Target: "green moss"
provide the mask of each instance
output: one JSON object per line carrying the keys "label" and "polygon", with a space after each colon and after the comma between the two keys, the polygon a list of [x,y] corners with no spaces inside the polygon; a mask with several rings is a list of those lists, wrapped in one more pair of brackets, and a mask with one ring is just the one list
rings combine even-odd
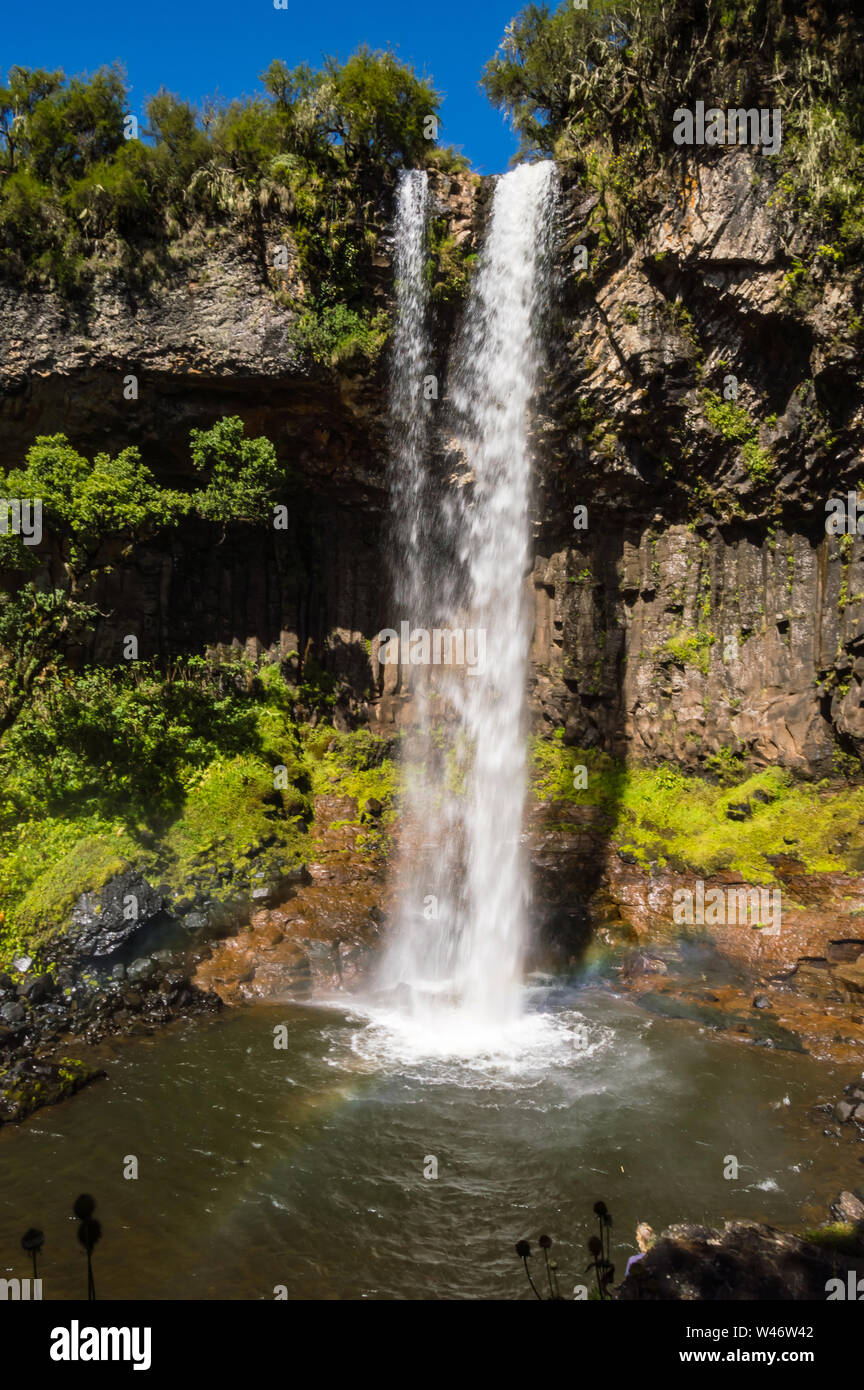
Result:
{"label": "green moss", "polygon": [[300,690],[286,684],[278,667],[239,662],[200,671],[191,658],[183,670],[164,677],[149,669],[115,679],[104,672],[94,696],[91,674],[73,678],[60,671],[30,713],[33,729],[16,727],[0,746],[4,778],[0,806],[0,965],[7,966],[17,954],[42,954],[49,960],[51,940],[68,924],[70,909],[82,892],[100,890],[107,880],[130,867],[183,894],[190,876],[213,867],[230,871],[231,891],[247,887],[254,872],[279,873],[302,862],[310,853],[306,827],[312,818],[308,768],[298,737],[295,712]]}
{"label": "green moss", "polygon": [[864,1239],[855,1224],[850,1222],[834,1222],[820,1227],[807,1229],[799,1233],[800,1239],[819,1248],[854,1257],[861,1254],[864,1249]]}
{"label": "green moss", "polygon": [[[276,788],[274,769],[255,756],[242,755],[234,758],[212,762],[190,787],[182,814],[165,837],[165,846],[173,861],[167,876],[169,882],[181,886],[202,858],[218,857],[219,861],[234,864],[263,843],[275,837],[281,863],[286,868],[303,863],[308,853],[302,809],[293,786]],[[300,766],[292,759],[292,769],[282,758],[280,763],[297,776]]]}
{"label": "green moss", "polygon": [[773,474],[773,463],[770,453],[760,447],[755,439],[750,439],[743,446],[741,452],[741,458],[751,478],[755,481],[760,482],[767,481]]}
{"label": "green moss", "polygon": [[29,1075],[22,1076],[10,1085],[3,1085],[9,1071],[0,1071],[0,1125],[5,1121],[19,1122],[25,1119],[46,1104],[54,1104],[74,1094],[89,1082],[104,1074],[84,1062],[68,1058],[61,1058],[58,1063],[52,1064],[46,1079]]}
{"label": "green moss", "polygon": [[710,649],[716,640],[715,634],[708,632],[699,633],[678,633],[671,636],[663,643],[659,650],[660,654],[667,657],[680,666],[693,666],[700,670],[703,674],[707,674],[710,660]]}
{"label": "green moss", "polygon": [[726,401],[716,393],[707,390],[702,393],[704,415],[711,425],[726,441],[741,443],[750,438],[753,432],[753,423],[748,412],[733,401]]}
{"label": "green moss", "polygon": [[431,218],[428,229],[428,244],[429,254],[426,266],[426,277],[433,299],[445,303],[463,300],[467,294],[471,273],[477,260],[476,254],[470,251],[468,241],[458,242],[451,232],[446,218]]}
{"label": "green moss", "polygon": [[389,753],[389,743],[366,730],[344,734],[327,725],[301,730],[301,736],[309,761],[312,792],[317,795],[330,794],[353,798],[358,802],[358,816],[362,815],[366,801],[373,798],[381,802],[387,812],[391,809],[397,790],[397,768]]}
{"label": "green moss", "polygon": [[[130,862],[146,860],[147,856],[121,825],[99,834],[86,834],[76,839],[64,854],[60,848],[77,827],[73,823],[33,824],[22,829],[21,841],[29,841],[24,852],[28,857],[27,867],[6,861],[3,866],[4,874],[16,869],[34,875],[13,917],[14,931],[4,932],[2,954],[7,958],[18,949],[36,950],[63,920],[82,892],[99,889],[109,879],[129,867]],[[32,842],[37,837],[41,837],[38,854]],[[48,866],[34,873],[40,861]]]}
{"label": "green moss", "polygon": [[714,392],[705,389],[702,393],[703,411],[708,422],[726,441],[740,445],[740,458],[750,477],[756,482],[765,482],[771,477],[773,465],[770,453],[760,447],[758,440],[758,427],[745,408],[739,406],[733,401],[727,401]]}
{"label": "green moss", "polygon": [[386,343],[389,326],[388,316],[382,311],[375,313],[359,312],[343,304],[336,304],[308,310],[291,326],[292,339],[299,350],[308,354],[319,364],[335,369],[342,367],[374,365]]}
{"label": "green moss", "polygon": [[[561,803],[561,823],[566,823],[571,805],[593,806],[598,809],[600,826],[619,846],[641,851],[651,860],[673,861],[705,875],[727,868],[764,884],[776,877],[768,856],[792,853],[811,872],[844,870],[857,873],[859,857],[864,851],[864,787],[831,788],[825,783],[797,783],[785,769],[770,768],[719,786],[699,776],[685,776],[676,766],[627,766],[602,752],[565,748],[559,731],[555,739],[535,739],[532,750],[533,788],[537,799]],[[742,822],[728,819],[728,805],[750,800],[751,816]],[[573,769],[580,764],[588,769],[588,787],[578,791],[573,787]],[[767,801],[752,799],[758,791]]]}

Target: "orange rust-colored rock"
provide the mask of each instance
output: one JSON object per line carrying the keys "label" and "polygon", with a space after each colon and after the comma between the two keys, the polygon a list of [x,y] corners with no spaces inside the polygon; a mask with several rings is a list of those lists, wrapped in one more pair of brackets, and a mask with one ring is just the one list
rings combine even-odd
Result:
{"label": "orange rust-colored rock", "polygon": [[331,794],[315,797],[315,860],[307,866],[309,882],[300,885],[276,907],[256,911],[243,931],[214,945],[208,958],[199,964],[194,980],[201,988],[214,990],[226,1004],[306,996],[314,991],[331,992],[355,983],[367,965],[378,938],[384,892],[382,852],[364,854],[362,840],[370,831],[360,821],[356,800]]}

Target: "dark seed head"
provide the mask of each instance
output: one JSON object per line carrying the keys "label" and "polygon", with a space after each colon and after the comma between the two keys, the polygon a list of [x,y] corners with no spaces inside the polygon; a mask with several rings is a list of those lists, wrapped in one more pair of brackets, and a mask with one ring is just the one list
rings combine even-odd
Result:
{"label": "dark seed head", "polygon": [[24,1234],[21,1240],[21,1245],[24,1250],[29,1252],[33,1251],[37,1252],[41,1250],[44,1243],[44,1233],[36,1228],[29,1228]]}
{"label": "dark seed head", "polygon": [[552,1244],[551,1238],[547,1235],[544,1234],[539,1237],[539,1244],[542,1249],[547,1250],[551,1248]]}
{"label": "dark seed head", "polygon": [[74,1215],[81,1220],[91,1217],[95,1208],[95,1201],[90,1195],[85,1193],[80,1195],[76,1200],[73,1209]]}
{"label": "dark seed head", "polygon": [[596,1257],[602,1253],[602,1245],[600,1240],[597,1236],[593,1236],[588,1240],[587,1247],[591,1254]]}
{"label": "dark seed head", "polygon": [[602,1218],[607,1215],[607,1209],[606,1205],[603,1201],[599,1201],[594,1204],[593,1210],[595,1214]]}
{"label": "dark seed head", "polygon": [[519,1257],[524,1259],[530,1256],[531,1250],[529,1242],[521,1240],[515,1245],[516,1252]]}

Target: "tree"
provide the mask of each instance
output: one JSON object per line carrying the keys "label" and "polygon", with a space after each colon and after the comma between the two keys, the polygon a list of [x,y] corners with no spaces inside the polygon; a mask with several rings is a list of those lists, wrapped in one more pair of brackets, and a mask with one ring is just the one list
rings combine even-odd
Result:
{"label": "tree", "polygon": [[193,466],[206,477],[204,486],[187,495],[160,486],[133,446],[114,456],[102,452],[89,462],[62,434],[39,437],[28,452],[23,467],[0,474],[0,497],[41,501],[43,537],[39,546],[25,546],[17,534],[0,535],[0,572],[8,578],[0,596],[0,735],[14,723],[35,685],[70,642],[81,635],[99,613],[93,601],[97,580],[138,544],[161,529],[175,526],[189,512],[224,526],[231,520],[264,524],[270,522],[270,506],[283,475],[272,443],[264,437],[248,438],[239,417],[225,417],[209,430],[192,429],[190,439]]}
{"label": "tree", "polygon": [[0,496],[41,502],[43,543],[38,547],[24,547],[20,535],[0,535],[0,570],[14,581],[0,595],[0,734],[13,723],[38,679],[62,649],[97,613],[91,599],[95,582],[130,544],[161,526],[175,524],[190,503],[179,494],[160,488],[135,448],[127,448],[115,457],[100,452],[91,463],[74,449],[64,435],[39,436],[27,454],[24,466],[0,475]]}
{"label": "tree", "polygon": [[163,88],[147,101],[146,112],[148,125],[144,133],[155,142],[156,149],[151,152],[163,182],[170,182],[177,186],[184,186],[190,174],[210,156],[209,140],[199,125],[196,110],[189,104]]}
{"label": "tree", "polygon": [[796,0],[706,0],[694,9],[692,0],[593,0],[584,10],[565,4],[553,11],[545,4],[529,4],[507,27],[498,52],[484,67],[482,84],[491,101],[508,114],[522,138],[522,154],[562,154],[581,158],[585,145],[593,141],[618,146],[644,138],[659,155],[668,145],[673,110],[704,100],[707,106],[776,106],[783,97],[784,123],[794,123],[816,98],[819,86],[848,111],[851,121],[861,128],[861,22],[852,9],[838,14],[827,6],[803,6]]}
{"label": "tree", "polygon": [[50,92],[35,103],[24,124],[24,147],[28,166],[38,178],[62,188],[84,175],[91,166],[111,156],[124,145],[124,126],[127,104],[126,84],[121,69],[115,66],[102,68],[90,78],[73,78],[64,86]]}
{"label": "tree", "polygon": [[313,104],[326,137],[342,151],[345,164],[363,173],[373,165],[383,163],[398,167],[421,163],[431,146],[426,133],[427,119],[439,112],[441,97],[429,83],[416,77],[411,68],[400,62],[390,52],[374,52],[364,45],[341,66],[333,56],[326,59],[320,81],[306,101]]}
{"label": "tree", "polygon": [[283,474],[273,445],[265,436],[247,440],[242,420],[236,416],[223,418],[209,430],[193,429],[190,436],[192,462],[197,471],[209,473],[207,485],[193,494],[192,503],[200,516],[224,525],[233,520],[261,523],[270,519],[270,507]]}
{"label": "tree", "polygon": [[0,136],[5,144],[5,173],[15,172],[18,161],[18,151],[26,124],[38,103],[58,90],[65,79],[61,71],[49,72],[41,69],[29,70],[16,65],[9,69],[7,86],[0,89]]}

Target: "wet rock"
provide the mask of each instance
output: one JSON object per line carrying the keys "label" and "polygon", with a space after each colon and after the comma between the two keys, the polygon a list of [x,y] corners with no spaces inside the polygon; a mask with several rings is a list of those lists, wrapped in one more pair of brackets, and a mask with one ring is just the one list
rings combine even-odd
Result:
{"label": "wet rock", "polygon": [[277,884],[273,883],[260,884],[252,889],[251,897],[254,903],[275,903],[279,897],[279,888]]}
{"label": "wet rock", "polygon": [[853,1104],[847,1101],[841,1101],[836,1104],[833,1111],[836,1119],[841,1123],[847,1123],[851,1118],[855,1108]]}
{"label": "wet rock", "polygon": [[849,1191],[843,1191],[831,1205],[830,1212],[832,1220],[838,1222],[857,1224],[864,1223],[864,1202],[857,1193]]}
{"label": "wet rock", "polygon": [[753,1000],[753,1007],[760,1010],[770,1009],[773,1007],[769,998],[763,994],[758,994]]}
{"label": "wet rock", "polygon": [[660,957],[652,955],[646,952],[636,952],[626,958],[621,968],[621,977],[624,981],[643,975],[668,975],[668,966]]}
{"label": "wet rock", "polygon": [[156,972],[156,966],[150,958],[146,957],[135,959],[127,968],[127,979],[135,983],[150,979]]}
{"label": "wet rock", "polygon": [[828,1281],[854,1271],[857,1279],[864,1276],[864,1251],[860,1259],[821,1245],[813,1245],[795,1235],[751,1222],[730,1222],[719,1231],[686,1224],[668,1228],[641,1260],[633,1265],[623,1283],[612,1293],[615,1300],[679,1301],[825,1300]]}
{"label": "wet rock", "polygon": [[851,963],[842,962],[835,967],[834,974],[836,979],[852,994],[864,994],[864,957],[859,957],[855,962]]}
{"label": "wet rock", "polygon": [[105,1076],[105,1072],[80,1061],[64,1058],[51,1062],[25,1058],[19,1060],[0,1072],[0,1124],[23,1120],[43,1106],[53,1104],[70,1096],[94,1080]]}
{"label": "wet rock", "polygon": [[752,815],[752,810],[748,800],[743,802],[728,803],[726,811],[726,816],[729,820],[741,822],[749,819]]}
{"label": "wet rock", "polygon": [[[80,897],[71,914],[71,922],[65,938],[66,947],[81,958],[99,957],[111,954],[130,940],[140,929],[160,916],[164,910],[164,898],[138,873],[130,870],[115,876],[97,893],[85,893]],[[130,917],[130,910],[135,907],[135,915]]]}
{"label": "wet rock", "polygon": [[379,818],[383,813],[384,808],[381,802],[377,798],[369,797],[364,804],[364,811],[373,818]]}
{"label": "wet rock", "polygon": [[26,978],[18,987],[18,993],[20,997],[25,999],[32,1005],[39,1005],[47,1001],[55,991],[55,987],[50,975],[34,975]]}
{"label": "wet rock", "polygon": [[15,1001],[10,1001],[0,1006],[0,1020],[6,1024],[13,1025],[23,1022],[26,1018],[27,1012],[24,1004],[17,1000]]}
{"label": "wet rock", "polygon": [[208,921],[206,914],[200,911],[190,911],[185,913],[182,919],[182,924],[185,930],[191,933],[203,933],[207,927]]}

